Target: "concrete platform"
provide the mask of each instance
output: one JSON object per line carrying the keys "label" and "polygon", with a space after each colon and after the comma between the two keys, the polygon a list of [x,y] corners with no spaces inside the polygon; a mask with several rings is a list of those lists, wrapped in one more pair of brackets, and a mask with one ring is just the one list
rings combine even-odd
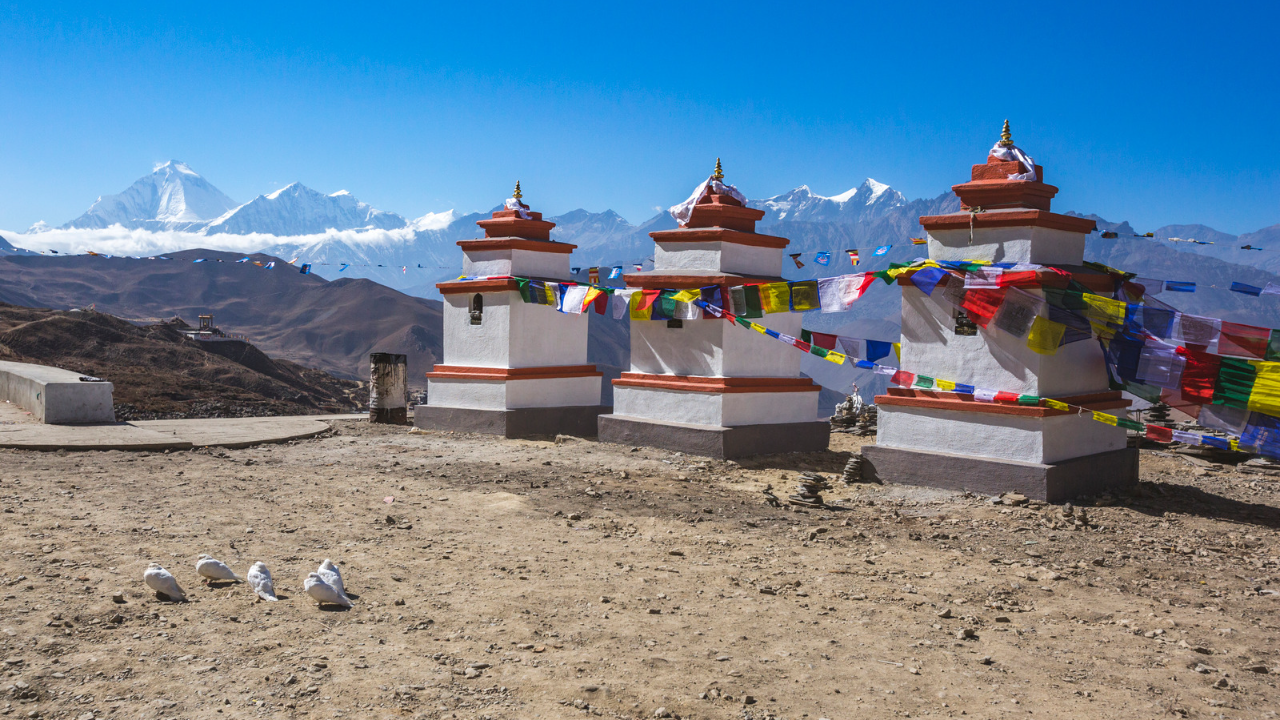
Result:
{"label": "concrete platform", "polygon": [[830,426],[826,421],[720,427],[679,423],[662,422],[621,415],[611,414],[599,416],[599,440],[603,442],[654,447],[720,459],[729,459],[779,453],[824,451],[828,449]]}
{"label": "concrete platform", "polygon": [[988,496],[1013,491],[1031,498],[1056,503],[1082,496],[1093,496],[1122,489],[1138,482],[1139,454],[1137,448],[1125,448],[1050,464],[1040,464],[954,454],[866,445],[862,449],[864,480],[968,491]]}
{"label": "concrete platform", "polygon": [[52,426],[15,418],[15,413],[10,410],[0,413],[0,448],[52,451],[57,450],[181,450],[197,447],[241,448],[264,443],[275,443],[315,436],[329,429],[331,420],[366,420],[368,414],[140,421],[120,423],[66,426]]}
{"label": "concrete platform", "polygon": [[469,432],[498,435],[509,438],[516,438],[549,435],[567,435],[577,437],[594,437],[598,431],[597,418],[612,409],[608,406],[592,406],[527,408],[504,410],[488,410],[427,405],[417,405],[414,409],[414,427],[427,430]]}
{"label": "concrete platform", "polygon": [[0,361],[0,399],[16,404],[28,411],[36,421],[51,424],[73,424],[115,422],[112,383],[101,381],[84,382],[81,374],[58,368],[28,363]]}

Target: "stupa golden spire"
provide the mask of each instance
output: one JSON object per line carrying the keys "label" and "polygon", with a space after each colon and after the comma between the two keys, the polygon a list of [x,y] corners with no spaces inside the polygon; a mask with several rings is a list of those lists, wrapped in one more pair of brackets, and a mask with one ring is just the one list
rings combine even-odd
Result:
{"label": "stupa golden spire", "polygon": [[1011,134],[1009,122],[1006,118],[1004,122],[999,145],[1005,147],[1010,147],[1014,145]]}
{"label": "stupa golden spire", "polygon": [[513,198],[519,200],[522,198],[521,188],[520,181],[517,180],[515,186],[513,194]]}
{"label": "stupa golden spire", "polygon": [[712,179],[719,181],[723,180],[724,176],[721,165],[721,161],[718,156],[716,160],[715,170],[712,176]]}

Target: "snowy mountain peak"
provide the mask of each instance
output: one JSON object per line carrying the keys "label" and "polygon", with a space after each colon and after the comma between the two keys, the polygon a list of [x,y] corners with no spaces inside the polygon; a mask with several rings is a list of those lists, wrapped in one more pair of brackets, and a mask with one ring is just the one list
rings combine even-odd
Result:
{"label": "snowy mountain peak", "polygon": [[150,174],[141,178],[119,194],[102,196],[81,216],[63,226],[65,228],[104,228],[114,225],[120,225],[132,229],[184,229],[219,216],[237,204],[185,164],[175,159],[156,166]]}
{"label": "snowy mountain peak", "polygon": [[381,211],[359,201],[346,190],[327,195],[312,189],[299,182],[294,182],[269,194],[260,196],[227,212],[208,224],[204,231],[207,234],[224,233],[241,235],[255,233],[287,236],[317,234],[332,230],[340,231],[371,228],[387,230],[407,227],[408,223],[404,218],[394,213]]}
{"label": "snowy mountain peak", "polygon": [[769,214],[761,223],[767,224],[784,220],[806,222],[831,221],[856,221],[865,217],[877,217],[890,209],[907,203],[906,198],[886,184],[868,178],[862,184],[843,193],[829,197],[816,194],[805,184],[787,193],[770,198],[749,203],[753,207],[766,210]]}

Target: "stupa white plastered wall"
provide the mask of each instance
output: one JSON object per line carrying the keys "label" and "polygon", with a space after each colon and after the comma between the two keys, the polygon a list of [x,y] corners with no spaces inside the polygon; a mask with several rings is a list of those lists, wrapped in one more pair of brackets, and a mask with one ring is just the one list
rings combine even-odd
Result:
{"label": "stupa white plastered wall", "polygon": [[[1027,347],[1026,340],[1000,330],[993,322],[973,336],[954,335],[956,309],[944,300],[940,290],[929,296],[913,286],[903,284],[901,367],[912,372],[985,388],[1050,397],[1058,397],[1108,391],[1108,382],[1104,359],[1096,340],[1083,340],[1060,347],[1055,355],[1041,355]],[[1044,295],[1037,290],[1031,294]]]}
{"label": "stupa white plastered wall", "polygon": [[[800,372],[801,352],[777,340],[720,319],[684,320],[682,328],[668,328],[665,321],[632,321],[631,326],[631,372],[641,373],[722,377],[797,377]],[[799,337],[803,317],[798,313],[776,313],[754,321],[788,336]]]}
{"label": "stupa white plastered wall", "polygon": [[433,406],[489,410],[506,410],[523,408],[592,406],[600,404],[601,390],[601,377],[596,376],[581,377],[509,380],[482,380],[476,379],[430,378],[428,382],[429,403]]}
{"label": "stupa white plastered wall", "polygon": [[463,274],[467,276],[510,276],[566,280],[570,279],[570,253],[546,252],[518,249],[504,249],[502,250],[464,250]]}
{"label": "stupa white plastered wall", "polygon": [[800,422],[811,422],[817,419],[819,392],[795,392],[704,393],[640,387],[614,386],[614,414],[653,420],[719,427]]}
{"label": "stupa white plastered wall", "polygon": [[1043,464],[1054,463],[1086,455],[1121,449],[1127,445],[1125,429],[1093,421],[1089,416],[1063,415],[1040,418],[1036,417],[898,406],[880,407],[877,423],[877,445],[910,450],[941,451],[956,454]]}
{"label": "stupa white plastered wall", "polygon": [[[517,291],[482,292],[484,305],[481,325],[472,325],[470,321],[470,304],[474,293],[446,295],[443,316],[443,365],[506,368],[587,365],[587,316],[562,313],[549,306],[524,303]],[[598,404],[598,397],[590,404]]]}
{"label": "stupa white plastered wall", "polygon": [[780,276],[782,267],[781,254],[777,248],[759,247],[726,242],[704,242],[686,243],[665,241],[655,246],[654,271],[663,270],[701,272],[713,271],[770,277]]}
{"label": "stupa white plastered wall", "polygon": [[[1021,262],[1048,265],[1079,265],[1083,262],[1086,234],[1040,227],[1002,227],[998,228],[980,228],[973,231],[973,241],[971,245],[969,228],[928,231],[928,250],[930,259],[937,261],[960,261],[969,260],[1016,263]],[[983,215],[992,215],[1001,211],[989,211]]]}

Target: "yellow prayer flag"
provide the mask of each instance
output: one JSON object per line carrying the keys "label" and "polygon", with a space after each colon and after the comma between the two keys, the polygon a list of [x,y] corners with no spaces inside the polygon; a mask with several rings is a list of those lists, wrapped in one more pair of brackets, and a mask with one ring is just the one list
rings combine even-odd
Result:
{"label": "yellow prayer flag", "polygon": [[846,358],[845,354],[840,353],[833,351],[828,351],[824,358],[825,359],[835,364],[843,364]]}
{"label": "yellow prayer flag", "polygon": [[1092,415],[1093,420],[1114,426],[1117,425],[1118,418],[1116,416],[1094,411]]}
{"label": "yellow prayer flag", "polygon": [[1070,407],[1068,404],[1056,400],[1045,398],[1042,399],[1046,406],[1052,409],[1063,411],[1069,411]]}
{"label": "yellow prayer flag", "polygon": [[766,334],[766,328],[763,326],[753,322],[750,326],[754,330],[761,334]]}
{"label": "yellow prayer flag", "polygon": [[893,347],[895,354],[895,356],[900,363],[901,361],[901,343],[893,343]]}
{"label": "yellow prayer flag", "polygon": [[1256,377],[1247,403],[1248,409],[1257,411],[1270,415],[1280,415],[1280,362],[1253,361],[1252,364],[1256,371]]}
{"label": "yellow prayer flag", "polygon": [[1082,297],[1087,306],[1085,313],[1090,321],[1110,323],[1116,325],[1122,325],[1125,319],[1126,311],[1126,303],[1086,292]]}
{"label": "yellow prayer flag", "polygon": [[1036,316],[1028,333],[1027,340],[1028,348],[1039,354],[1048,355],[1056,354],[1065,332],[1066,326],[1041,316]]}
{"label": "yellow prayer flag", "polygon": [[651,301],[648,305],[644,305],[645,297],[643,291],[636,291],[631,296],[629,302],[629,317],[633,320],[647,320],[651,319],[652,311],[652,305]]}
{"label": "yellow prayer flag", "polygon": [[900,267],[894,268],[885,271],[888,276],[895,279],[901,274],[918,269],[911,267]]}
{"label": "yellow prayer flag", "polygon": [[952,391],[956,388],[956,383],[952,381],[939,379],[934,381],[938,389],[946,391]]}
{"label": "yellow prayer flag", "polygon": [[589,288],[582,305],[584,312],[598,296],[604,294],[603,291],[596,287]]}
{"label": "yellow prayer flag", "polygon": [[765,314],[790,311],[790,290],[788,282],[761,284],[759,288],[762,309]]}
{"label": "yellow prayer flag", "polygon": [[1231,450],[1235,451],[1239,451],[1239,440],[1235,438],[1230,438],[1229,442]]}
{"label": "yellow prayer flag", "polygon": [[678,302],[688,303],[695,299],[700,297],[700,292],[696,290],[686,289],[674,294],[673,299]]}

